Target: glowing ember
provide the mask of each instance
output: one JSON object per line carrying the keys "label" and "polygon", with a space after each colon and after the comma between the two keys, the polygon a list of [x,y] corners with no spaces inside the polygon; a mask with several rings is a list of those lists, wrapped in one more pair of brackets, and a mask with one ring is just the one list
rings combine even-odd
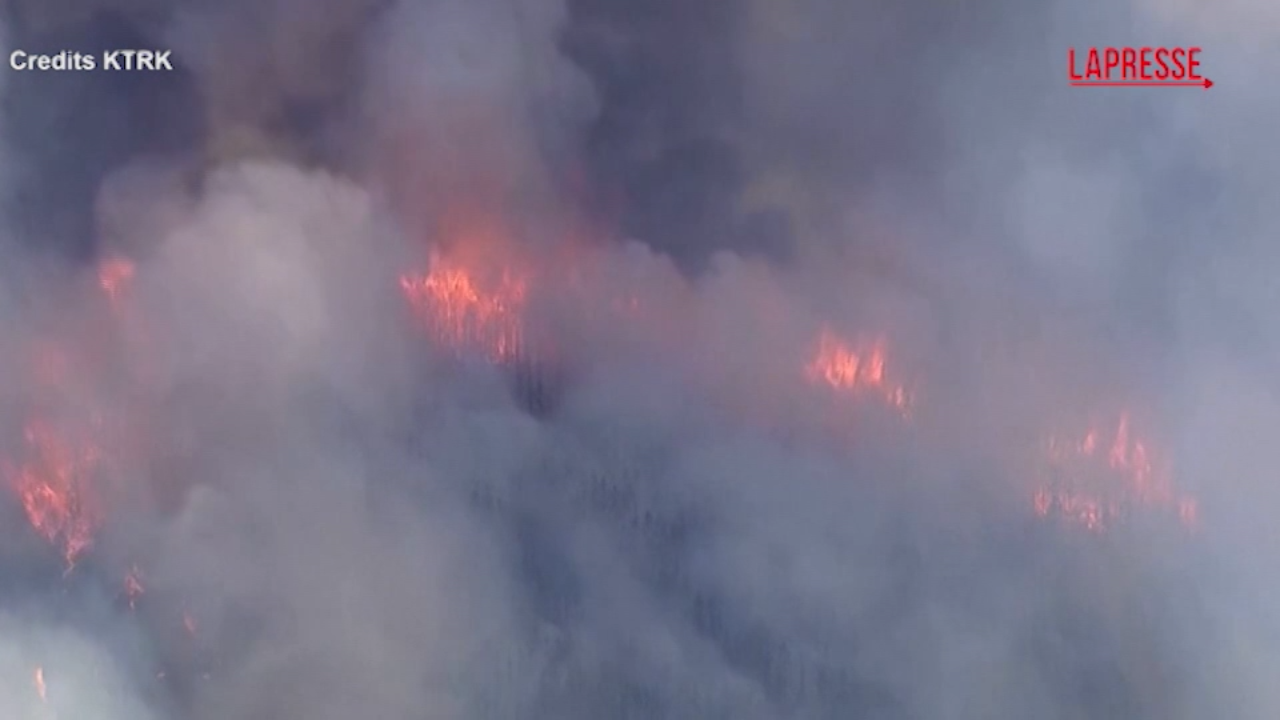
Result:
{"label": "glowing ember", "polygon": [[103,261],[98,267],[98,284],[113,306],[117,305],[135,275],[135,266],[130,260],[119,258]]}
{"label": "glowing ember", "polygon": [[1112,435],[1096,427],[1069,441],[1059,436],[1050,437],[1045,446],[1048,469],[1044,481],[1033,494],[1033,509],[1038,516],[1058,515],[1069,522],[1095,532],[1103,532],[1123,516],[1143,509],[1164,511],[1175,515],[1184,526],[1194,527],[1198,521],[1198,508],[1195,498],[1176,493],[1169,469],[1150,448],[1147,442],[1133,434],[1128,413],[1120,415]]}
{"label": "glowing ember", "polygon": [[100,450],[92,445],[78,445],[59,434],[51,425],[41,422],[32,422],[25,427],[24,442],[27,453],[26,461],[16,467],[6,466],[5,472],[8,482],[22,503],[29,522],[38,533],[61,548],[68,569],[73,568],[78,557],[90,546],[99,523],[92,494],[94,480],[101,467],[102,459]]}
{"label": "glowing ember", "polygon": [[47,700],[47,690],[44,675],[43,667],[37,667],[34,672],[34,686],[39,697],[42,702]]}
{"label": "glowing ember", "polygon": [[512,360],[520,354],[523,338],[523,315],[527,294],[527,282],[504,268],[491,282],[485,282],[473,270],[445,260],[438,254],[433,256],[430,270],[426,275],[402,277],[400,282],[403,293],[433,338],[457,351],[479,353],[493,361]]}
{"label": "glowing ember", "polygon": [[825,385],[838,392],[854,394],[869,393],[880,397],[889,405],[906,414],[909,408],[909,396],[904,386],[887,380],[885,371],[886,357],[885,342],[880,340],[855,350],[852,346],[829,330],[824,330],[820,335],[815,353],[804,369],[809,382]]}

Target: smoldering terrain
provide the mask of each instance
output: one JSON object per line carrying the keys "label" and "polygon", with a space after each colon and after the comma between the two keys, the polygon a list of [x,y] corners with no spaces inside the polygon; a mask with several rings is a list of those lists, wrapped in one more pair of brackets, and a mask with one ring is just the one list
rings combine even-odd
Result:
{"label": "smoldering terrain", "polygon": [[[0,717],[177,720],[379,718],[1273,718],[1277,712],[1276,453],[1274,235],[1275,100],[1258,89],[1280,29],[1270,5],[1239,0],[1208,14],[1175,0],[1075,4],[701,0],[351,0],[200,3],[171,0],[12,1],[6,5],[6,53],[163,46],[182,66],[172,74],[3,73],[0,253]],[[1067,46],[1197,44],[1212,91],[1068,89],[1061,77]]]}

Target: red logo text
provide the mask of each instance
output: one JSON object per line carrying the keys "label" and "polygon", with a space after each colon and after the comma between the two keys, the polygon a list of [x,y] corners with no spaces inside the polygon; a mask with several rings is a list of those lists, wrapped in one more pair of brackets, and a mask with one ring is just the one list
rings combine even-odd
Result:
{"label": "red logo text", "polygon": [[1164,47],[1092,47],[1078,56],[1075,48],[1068,48],[1067,60],[1069,83],[1074,86],[1139,86],[1163,85],[1211,87],[1213,83],[1199,73],[1201,47]]}

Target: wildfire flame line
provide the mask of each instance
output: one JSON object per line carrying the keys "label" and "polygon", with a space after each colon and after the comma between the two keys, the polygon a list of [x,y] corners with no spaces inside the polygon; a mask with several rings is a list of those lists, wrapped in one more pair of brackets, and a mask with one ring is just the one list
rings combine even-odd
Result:
{"label": "wildfire flame line", "polygon": [[[1050,479],[1040,484],[1033,493],[1033,512],[1039,516],[1058,515],[1075,524],[1100,533],[1126,513],[1141,507],[1171,509],[1186,527],[1196,526],[1199,508],[1193,496],[1175,494],[1168,469],[1160,469],[1147,441],[1132,435],[1128,413],[1122,413],[1114,434],[1104,449],[1100,431],[1094,428],[1075,441],[1052,435],[1046,442],[1042,458],[1049,468]],[[504,268],[495,283],[482,283],[466,264],[447,261],[436,253],[427,274],[401,278],[404,296],[436,341],[460,351],[478,351],[492,361],[510,361],[525,351],[522,341],[525,304],[530,276]],[[887,370],[888,343],[883,337],[856,345],[826,326],[820,330],[813,349],[802,369],[804,380],[840,396],[876,398],[909,419],[914,398],[905,385],[892,379]],[[1120,479],[1121,489],[1090,490],[1082,479],[1100,474]],[[628,309],[620,317],[632,317],[641,307],[637,297],[623,293],[610,304]]]}
{"label": "wildfire flame line", "polygon": [[506,269],[502,270],[496,282],[487,286],[479,282],[465,268],[447,261],[437,254],[432,257],[430,271],[424,275],[404,275],[400,280],[402,291],[431,335],[438,341],[454,350],[478,352],[492,361],[509,361],[519,356],[523,348],[524,311],[527,295],[527,282]]}
{"label": "wildfire flame line", "polygon": [[[99,486],[107,468],[102,436],[103,418],[97,412],[91,412],[78,423],[57,422],[41,414],[34,415],[24,424],[21,460],[0,462],[0,473],[21,503],[30,525],[42,536],[60,549],[69,573],[91,545],[103,519]],[[39,341],[32,347],[31,366],[32,387],[57,397],[65,392],[75,364],[68,348],[57,342]],[[135,268],[131,261],[117,258],[101,262],[96,273],[97,286],[117,314],[122,309],[120,302],[134,278]]]}
{"label": "wildfire flame line", "polygon": [[909,397],[905,386],[887,380],[885,371],[886,361],[886,343],[884,339],[879,339],[864,348],[856,350],[847,342],[829,329],[825,329],[820,333],[816,351],[805,367],[805,375],[811,383],[824,385],[836,392],[852,394],[867,393],[877,395],[887,404],[905,415],[909,407]]}
{"label": "wildfire flame line", "polygon": [[58,433],[51,424],[38,420],[29,423],[23,433],[28,459],[16,467],[5,467],[9,482],[20,500],[31,526],[49,541],[61,547],[68,571],[73,568],[79,556],[91,546],[100,521],[93,492],[93,483],[102,466],[102,454],[95,445],[77,446]]}
{"label": "wildfire flame line", "polygon": [[[1093,428],[1077,439],[1050,436],[1043,451],[1047,470],[1033,495],[1033,510],[1038,516],[1058,515],[1098,532],[1135,507],[1170,508],[1189,528],[1199,520],[1196,499],[1175,492],[1167,469],[1161,467],[1147,441],[1133,435],[1128,415],[1122,414],[1112,436]],[[497,364],[515,361],[531,351],[526,338],[531,284],[539,275],[508,262],[470,263],[435,251],[425,273],[401,275],[400,288],[414,315],[434,340],[457,354],[475,354]],[[105,471],[103,439],[94,432],[75,436],[44,417],[34,417],[24,427],[22,460],[0,462],[0,470],[20,502],[33,529],[61,549],[68,572],[90,547],[103,520],[99,486]],[[828,327],[822,327],[799,372],[804,381],[838,396],[875,398],[909,418],[913,399],[905,385],[890,376],[886,338],[860,343],[851,342]],[[36,387],[58,391],[66,384],[73,364],[66,348],[48,342],[35,345],[32,375]],[[97,286],[113,310],[118,312],[137,271],[130,261],[118,258],[101,262],[96,273]],[[645,307],[638,297],[624,289],[607,306],[616,310],[619,319],[635,322]],[[142,577],[135,566],[126,574],[124,593],[132,608],[143,593]],[[1101,474],[1120,479],[1119,487],[1092,488],[1082,478]],[[571,265],[565,272],[566,287],[579,269]]]}
{"label": "wildfire flame line", "polygon": [[1034,493],[1032,499],[1034,512],[1043,518],[1055,513],[1069,522],[1095,532],[1104,531],[1125,514],[1144,508],[1172,512],[1185,527],[1194,528],[1198,521],[1198,504],[1192,496],[1178,493],[1173,486],[1172,474],[1163,461],[1148,449],[1148,442],[1133,435],[1129,414],[1121,413],[1113,435],[1105,434],[1097,427],[1091,428],[1077,439],[1068,440],[1060,436],[1049,436],[1045,448],[1046,469],[1044,480]]}

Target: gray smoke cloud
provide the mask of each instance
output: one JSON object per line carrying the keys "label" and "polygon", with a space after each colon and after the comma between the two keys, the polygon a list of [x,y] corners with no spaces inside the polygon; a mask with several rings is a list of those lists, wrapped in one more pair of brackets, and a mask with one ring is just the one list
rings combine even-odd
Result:
{"label": "gray smoke cloud", "polygon": [[[55,717],[90,713],[109,718],[133,717],[145,720],[154,716],[131,692],[128,681],[120,670],[120,663],[108,649],[68,628],[31,623],[30,618],[17,619],[7,616],[4,622],[6,641],[0,664],[4,678],[4,689],[0,693],[1,706],[8,717],[23,718]],[[34,688],[43,685],[43,699]]]}
{"label": "gray smoke cloud", "polygon": [[[111,450],[95,476],[96,542],[71,569],[29,527],[16,498],[0,501],[0,710],[6,717],[209,718],[882,718],[1273,717],[1280,703],[1268,681],[1277,666],[1275,491],[1274,303],[1271,99],[1256,93],[1278,27],[1269,4],[1236,2],[1208,15],[1187,3],[1138,0],[1129,5],[870,3],[534,2],[102,3],[13,4],[7,42],[13,47],[172,46],[183,70],[165,78],[0,74],[9,203],[0,307],[0,412],[7,483],[32,447],[23,430],[37,416],[69,436],[85,431]],[[1127,408],[1155,434],[1202,511],[1194,534],[1138,514],[1100,537],[1035,517],[1031,504],[1043,434]],[[399,276],[427,268],[431,249],[499,252],[542,273],[529,325],[547,336],[514,366],[465,355],[424,331],[400,291]],[[1213,89],[1073,90],[1062,81],[1067,46],[1199,44]],[[912,388],[909,419],[869,397],[854,401],[806,383],[804,369],[824,328],[847,338],[889,336],[887,372]],[[94,264],[123,254],[136,264],[125,293],[108,303]],[[588,234],[563,261],[555,241]],[[145,592],[131,598],[123,578],[135,569]]]}

